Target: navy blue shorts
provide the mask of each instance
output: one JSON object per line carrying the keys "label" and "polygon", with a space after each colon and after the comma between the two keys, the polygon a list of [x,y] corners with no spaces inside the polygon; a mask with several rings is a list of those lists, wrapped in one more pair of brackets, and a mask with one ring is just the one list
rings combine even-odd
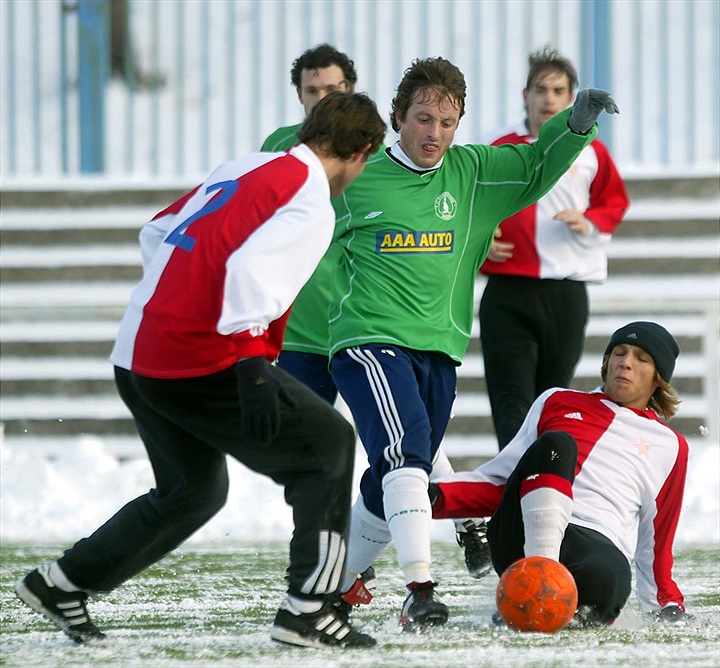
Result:
{"label": "navy blue shorts", "polygon": [[352,414],[359,436],[368,455],[370,466],[361,479],[361,490],[366,507],[376,516],[384,518],[382,498],[382,479],[389,472],[402,467],[420,468],[430,475],[433,459],[439,448],[447,427],[456,393],[456,363],[443,353],[412,350],[394,345],[373,343],[342,350],[333,357],[331,367],[333,379]]}
{"label": "navy blue shorts", "polygon": [[307,386],[333,406],[337,397],[337,389],[328,368],[328,355],[283,350],[278,357],[277,366],[281,368]]}

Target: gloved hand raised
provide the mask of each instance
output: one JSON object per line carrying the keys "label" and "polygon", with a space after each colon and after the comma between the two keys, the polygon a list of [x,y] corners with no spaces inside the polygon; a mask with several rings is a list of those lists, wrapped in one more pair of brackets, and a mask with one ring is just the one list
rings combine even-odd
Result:
{"label": "gloved hand raised", "polygon": [[288,405],[293,407],[297,405],[279,381],[269,373],[270,365],[266,359],[261,357],[253,357],[236,362],[236,372],[241,416],[242,436],[262,445],[267,445],[279,434],[280,424],[280,401],[284,401]]}
{"label": "gloved hand raised", "polygon": [[604,109],[609,114],[620,114],[619,110],[615,102],[608,91],[591,88],[582,90],[577,95],[573,105],[571,114],[568,119],[568,125],[572,131],[578,134],[586,134],[590,131]]}

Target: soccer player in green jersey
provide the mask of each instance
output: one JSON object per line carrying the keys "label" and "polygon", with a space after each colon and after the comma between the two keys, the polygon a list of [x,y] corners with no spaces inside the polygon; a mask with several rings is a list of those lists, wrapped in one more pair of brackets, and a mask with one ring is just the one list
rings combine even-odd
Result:
{"label": "soccer player in green jersey", "polygon": [[[334,267],[339,263],[343,248],[334,242],[330,247],[310,279],[296,299],[288,322],[285,341],[277,365],[304,383],[332,405],[336,401],[338,392],[329,369],[329,354],[327,313],[331,298],[331,275]],[[345,54],[327,44],[322,44],[304,52],[293,64],[291,70],[291,81],[307,114],[319,100],[333,90],[353,90],[358,78],[353,61]],[[492,569],[484,520],[455,520],[459,544],[463,545],[469,570],[478,578]],[[297,132],[302,124],[278,128],[262,144],[261,151],[278,151],[286,149],[297,143]],[[435,457],[431,479],[454,473],[446,454],[440,450]],[[359,578],[363,585],[374,580],[374,570],[368,567]],[[332,199],[333,206],[344,215],[343,201]],[[356,593],[351,592],[346,596],[351,601],[357,600]],[[377,154],[369,160],[382,159]],[[379,151],[384,151],[385,146],[381,145]]]}
{"label": "soccer player in green jersey", "polygon": [[[337,399],[337,389],[328,368],[327,306],[330,300],[331,273],[334,265],[339,261],[340,247],[334,243],[328,250],[310,279],[296,298],[287,326],[283,348],[276,364],[309,387],[332,405]],[[316,103],[332,91],[353,92],[357,81],[357,74],[352,59],[329,44],[324,43],[303,52],[293,63],[291,70],[291,81],[307,116]],[[303,124],[297,124],[279,128],[269,135],[262,144],[261,151],[282,151],[298,143],[297,134]]]}
{"label": "soccer player in green jersey", "polygon": [[451,146],[465,108],[466,83],[460,69],[442,57],[417,60],[405,72],[392,104],[391,123],[401,139],[368,164],[364,173],[342,196],[344,211],[338,212],[335,236],[343,252],[334,272],[329,334],[332,376],[352,414],[370,463],[361,480],[361,493],[353,508],[344,592],[392,540],[408,587],[400,621],[407,629],[447,622],[448,608],[437,596],[431,572],[429,474],[447,426],[456,392],[456,369],[465,354],[472,328],[475,278],[501,221],[544,195],[597,134],[596,121],[603,109],[611,113],[618,110],[608,93],[596,90],[581,91],[573,107],[546,122],[534,144],[494,147],[482,145]]}

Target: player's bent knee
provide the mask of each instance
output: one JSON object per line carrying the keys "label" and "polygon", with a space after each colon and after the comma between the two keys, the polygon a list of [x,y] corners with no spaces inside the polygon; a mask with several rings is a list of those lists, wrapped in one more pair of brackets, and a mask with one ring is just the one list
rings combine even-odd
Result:
{"label": "player's bent knee", "polygon": [[568,433],[561,431],[548,431],[540,436],[533,444],[535,465],[537,472],[554,474],[573,482],[578,454],[578,448],[575,439]]}

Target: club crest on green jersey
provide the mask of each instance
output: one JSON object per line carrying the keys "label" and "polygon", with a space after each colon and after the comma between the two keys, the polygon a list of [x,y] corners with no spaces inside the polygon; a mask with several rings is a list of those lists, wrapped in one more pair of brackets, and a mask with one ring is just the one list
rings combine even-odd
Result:
{"label": "club crest on green jersey", "polygon": [[448,191],[444,192],[435,200],[434,207],[436,215],[443,220],[451,220],[455,215],[457,211],[457,203],[453,196]]}

